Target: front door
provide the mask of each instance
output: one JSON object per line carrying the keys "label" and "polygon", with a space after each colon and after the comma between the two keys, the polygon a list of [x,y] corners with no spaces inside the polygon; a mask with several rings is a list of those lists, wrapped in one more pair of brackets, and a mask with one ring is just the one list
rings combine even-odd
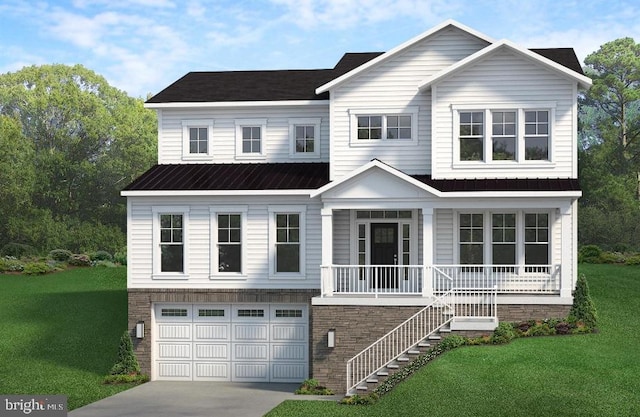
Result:
{"label": "front door", "polygon": [[398,224],[394,223],[371,223],[371,265],[385,265],[383,266],[374,266],[372,269],[373,276],[372,284],[379,288],[398,288],[397,264],[398,262]]}

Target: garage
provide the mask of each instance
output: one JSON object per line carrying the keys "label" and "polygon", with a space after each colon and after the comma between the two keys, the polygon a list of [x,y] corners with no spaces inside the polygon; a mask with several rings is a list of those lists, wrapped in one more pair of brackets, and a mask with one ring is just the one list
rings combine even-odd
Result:
{"label": "garage", "polygon": [[306,305],[293,304],[158,304],[153,307],[155,322],[153,346],[153,378],[159,380],[264,382],[301,382],[308,376],[308,309]]}

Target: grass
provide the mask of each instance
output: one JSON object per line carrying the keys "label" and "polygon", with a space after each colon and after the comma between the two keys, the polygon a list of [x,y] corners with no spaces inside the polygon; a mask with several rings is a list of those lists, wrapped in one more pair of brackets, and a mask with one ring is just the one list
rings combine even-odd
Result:
{"label": "grass", "polygon": [[580,265],[580,271],[586,275],[598,312],[600,332],[596,334],[518,339],[507,345],[499,346],[476,346],[459,348],[442,356],[414,375],[373,406],[346,406],[324,401],[286,401],[268,413],[267,417],[306,416],[417,416],[433,415],[438,416],[636,416],[640,410],[640,267],[609,265]]}
{"label": "grass", "polygon": [[127,324],[126,268],[79,268],[42,276],[0,275],[0,394],[57,394],[68,395],[68,409],[74,409],[129,388],[131,385],[115,386],[102,385],[102,381],[116,360],[119,340]]}

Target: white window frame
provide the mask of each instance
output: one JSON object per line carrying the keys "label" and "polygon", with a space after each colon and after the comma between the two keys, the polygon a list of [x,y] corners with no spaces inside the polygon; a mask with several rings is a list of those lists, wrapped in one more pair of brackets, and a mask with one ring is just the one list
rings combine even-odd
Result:
{"label": "white window frame", "polygon": [[[265,159],[267,154],[266,150],[267,144],[267,119],[236,119],[235,124],[236,154],[236,159],[252,160],[259,159]],[[243,127],[259,127],[261,132],[260,153],[243,153]]]}
{"label": "white window frame", "polygon": [[[359,233],[358,229],[360,225],[364,225],[365,229],[365,265],[371,265],[371,224],[376,223],[392,223],[397,224],[398,230],[398,265],[402,266],[407,265],[417,265],[419,257],[418,248],[419,244],[418,229],[418,214],[417,210],[411,209],[379,209],[381,210],[367,209],[362,211],[411,211],[411,218],[357,218],[356,213],[363,210],[355,209],[350,212],[350,257],[352,265],[359,265]],[[409,264],[404,264],[403,253],[403,226],[408,224],[410,228],[409,247]]]}
{"label": "white window frame", "polygon": [[[189,278],[189,207],[185,206],[154,206],[152,209],[152,279],[156,280],[185,280]],[[183,269],[182,273],[178,272],[161,272],[161,250],[160,227],[160,215],[182,215],[183,241]]]}
{"label": "white window frame", "polygon": [[[471,168],[486,167],[510,169],[519,166],[531,168],[551,168],[555,166],[554,151],[556,102],[524,102],[523,103],[455,104],[451,105],[452,113],[452,123],[453,140],[452,147],[454,168]],[[469,111],[484,112],[484,133],[483,137],[484,153],[484,159],[476,161],[465,161],[460,159],[460,112],[470,112]],[[547,111],[549,115],[548,160],[525,160],[525,111]],[[516,112],[516,160],[493,160],[493,143],[492,136],[493,112]]]}
{"label": "white window frame", "polygon": [[[408,106],[401,108],[361,108],[351,109],[348,111],[350,119],[350,146],[358,147],[377,146],[389,146],[396,145],[400,146],[415,145],[418,141],[418,120],[419,106]],[[382,117],[382,132],[381,139],[376,139],[362,140],[358,139],[358,116],[378,116]],[[387,139],[387,116],[411,116],[411,139]]]}
{"label": "white window frame", "polygon": [[483,229],[484,233],[483,246],[483,256],[485,265],[494,265],[493,257],[492,214],[516,214],[516,266],[530,266],[525,263],[525,214],[548,214],[549,227],[548,228],[548,256],[549,264],[552,265],[554,260],[553,245],[554,233],[555,235],[556,210],[552,209],[522,209],[502,209],[454,210],[453,216],[454,238],[454,263],[460,265],[460,242],[459,235],[460,225],[459,218],[460,214],[483,214]]}
{"label": "white window frame", "polygon": [[[292,158],[301,159],[305,158],[312,159],[316,159],[320,157],[320,136],[321,118],[293,118],[289,120],[290,155]],[[296,126],[313,126],[315,135],[314,140],[314,152],[297,152],[296,141]]]}
{"label": "white window frame", "polygon": [[[244,205],[221,205],[219,206],[210,206],[210,275],[210,279],[221,280],[246,280],[247,276],[247,252],[248,248],[247,243],[247,223],[248,206]],[[240,215],[241,227],[241,272],[223,272],[219,271],[218,221],[219,214],[233,214]]]}
{"label": "white window frame", "polygon": [[[213,136],[214,120],[208,119],[191,119],[189,120],[182,120],[182,159],[185,160],[201,161],[206,160],[211,160],[213,157]],[[207,153],[198,153],[194,154],[190,153],[190,128],[207,128]]]}
{"label": "white window frame", "polygon": [[[269,219],[269,261],[270,279],[306,279],[306,215],[307,207],[303,205],[272,205],[268,207]],[[276,272],[276,255],[277,257],[276,246],[277,241],[276,234],[277,230],[276,217],[279,214],[298,214],[300,228],[299,232],[300,268],[299,272]]]}

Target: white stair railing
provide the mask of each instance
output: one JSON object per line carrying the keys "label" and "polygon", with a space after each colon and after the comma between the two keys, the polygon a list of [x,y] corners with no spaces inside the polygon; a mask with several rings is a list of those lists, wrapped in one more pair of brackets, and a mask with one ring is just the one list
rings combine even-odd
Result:
{"label": "white stair railing", "polygon": [[373,375],[399,357],[447,323],[452,320],[454,314],[443,314],[453,312],[453,289],[436,299],[431,303],[352,358],[347,363],[347,396],[354,389]]}

